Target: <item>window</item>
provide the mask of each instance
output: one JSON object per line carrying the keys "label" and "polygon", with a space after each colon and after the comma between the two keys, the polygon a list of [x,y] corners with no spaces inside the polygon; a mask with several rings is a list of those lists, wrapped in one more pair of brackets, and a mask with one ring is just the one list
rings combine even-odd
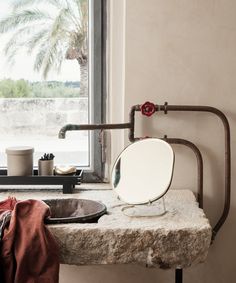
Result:
{"label": "window", "polygon": [[105,0],[63,0],[59,1],[53,0],[44,1],[26,0],[0,1],[0,118],[0,132],[1,136],[0,155],[0,165],[2,169],[6,168],[6,159],[5,148],[10,146],[23,145],[30,145],[35,148],[34,161],[36,167],[37,161],[45,152],[55,154],[55,164],[72,164],[86,169],[85,180],[90,181],[100,181],[102,174],[101,149],[98,132],[68,132],[65,140],[58,139],[58,133],[61,127],[68,123],[76,124],[99,123],[103,122],[104,116],[104,83],[105,65],[104,58],[105,46],[104,42],[105,34]]}

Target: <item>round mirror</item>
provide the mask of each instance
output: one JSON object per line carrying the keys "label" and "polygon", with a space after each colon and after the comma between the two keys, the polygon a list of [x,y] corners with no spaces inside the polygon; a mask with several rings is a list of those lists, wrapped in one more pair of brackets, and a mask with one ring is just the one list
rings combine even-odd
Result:
{"label": "round mirror", "polygon": [[171,146],[165,141],[155,138],[147,138],[131,144],[120,154],[115,163],[112,172],[112,185],[121,200],[122,200],[128,204],[145,204],[161,198],[168,190],[170,186],[173,174],[174,158],[174,153]]}

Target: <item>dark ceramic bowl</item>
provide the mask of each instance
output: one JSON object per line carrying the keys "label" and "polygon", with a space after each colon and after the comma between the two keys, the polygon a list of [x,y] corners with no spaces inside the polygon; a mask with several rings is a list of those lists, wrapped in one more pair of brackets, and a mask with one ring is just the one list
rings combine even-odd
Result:
{"label": "dark ceramic bowl", "polygon": [[64,223],[96,223],[101,216],[105,214],[107,210],[105,205],[99,202],[85,199],[80,199],[71,198],[67,199],[54,199],[42,200],[51,208],[51,217],[46,219],[45,218],[45,223],[49,224]]}

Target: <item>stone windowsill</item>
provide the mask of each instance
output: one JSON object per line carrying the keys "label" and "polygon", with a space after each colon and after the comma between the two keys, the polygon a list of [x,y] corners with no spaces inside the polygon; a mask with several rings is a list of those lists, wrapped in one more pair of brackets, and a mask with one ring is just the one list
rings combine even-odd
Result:
{"label": "stone windowsill", "polygon": [[[162,268],[185,268],[205,261],[209,250],[212,230],[208,220],[205,216],[204,212],[200,209],[192,192],[188,190],[169,190],[165,198],[167,212],[164,216],[144,218],[132,218],[125,216],[121,210],[121,206],[122,202],[118,200],[114,192],[109,189],[109,185],[103,184],[98,184],[94,185],[84,185],[80,186],[81,191],[77,191],[71,195],[64,195],[59,191],[40,191],[20,192],[14,191],[2,192],[0,196],[0,201],[10,195],[22,200],[31,198],[38,199],[61,198],[83,198],[101,201],[107,206],[108,214],[101,217],[97,223],[87,224],[66,224],[48,225],[51,231],[59,243],[61,256],[61,263],[79,265],[104,264],[116,264],[137,263],[149,266],[158,266]],[[158,202],[151,207],[154,212],[158,207]]]}

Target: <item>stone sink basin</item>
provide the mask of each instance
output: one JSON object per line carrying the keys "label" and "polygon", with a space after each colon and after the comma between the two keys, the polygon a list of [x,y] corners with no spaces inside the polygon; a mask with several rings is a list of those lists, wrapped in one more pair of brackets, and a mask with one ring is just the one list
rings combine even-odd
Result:
{"label": "stone sink basin", "polygon": [[46,219],[45,223],[49,224],[68,223],[96,223],[101,216],[106,213],[107,210],[105,205],[100,202],[95,201],[86,199],[68,198],[70,199],[52,199],[42,200],[51,208],[51,217]]}

